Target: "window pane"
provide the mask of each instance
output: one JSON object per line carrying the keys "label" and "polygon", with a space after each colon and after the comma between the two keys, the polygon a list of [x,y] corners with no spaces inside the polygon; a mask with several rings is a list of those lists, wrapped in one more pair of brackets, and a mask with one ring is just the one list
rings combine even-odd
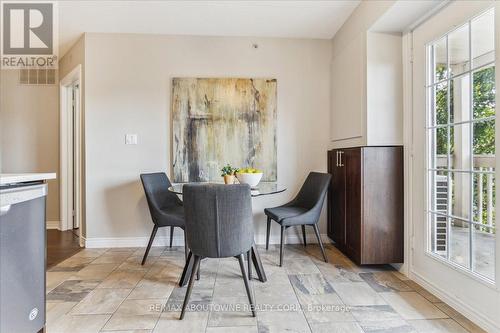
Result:
{"label": "window pane", "polygon": [[447,217],[435,214],[430,214],[431,228],[431,241],[430,248],[432,252],[444,258],[448,257],[447,256],[448,240],[447,221]]}
{"label": "window pane", "polygon": [[448,127],[438,127],[440,128],[435,128],[429,131],[430,136],[429,141],[431,149],[430,164],[430,168],[436,169],[434,168],[444,169],[448,168],[447,162],[448,146]]}
{"label": "window pane", "polygon": [[451,215],[462,218],[467,221],[470,217],[470,206],[471,194],[470,190],[471,186],[470,182],[471,178],[471,174],[464,172],[451,172],[451,185],[450,189],[451,193],[451,202],[449,202]]}
{"label": "window pane", "polygon": [[469,223],[463,220],[457,219],[450,219],[451,223],[451,232],[450,236],[451,240],[450,253],[450,260],[455,263],[467,268],[471,267],[470,266],[469,256],[470,256],[470,237],[469,233],[470,231],[470,227]]}
{"label": "window pane", "polygon": [[450,143],[451,165],[452,169],[470,171],[471,169],[471,131],[470,133],[471,124],[469,123],[455,125],[450,127]]}
{"label": "window pane", "polygon": [[448,45],[450,61],[449,68],[450,66],[451,75],[455,76],[469,70],[469,28],[468,24],[467,24],[451,32],[448,37]]}
{"label": "window pane", "polygon": [[488,156],[493,157],[495,154],[495,120],[491,120],[487,121],[482,121],[474,123],[474,128],[473,149],[475,159],[478,155],[483,156]]}
{"label": "window pane", "polygon": [[435,120],[434,124],[440,125],[447,124],[450,122],[454,122],[450,114],[450,119],[448,119],[448,85],[447,81],[438,84],[433,87],[434,95],[434,112],[432,112]]}
{"label": "window pane", "polygon": [[471,21],[472,49],[473,67],[476,68],[494,60],[495,55],[494,52],[494,10],[491,10]]}
{"label": "window pane", "polygon": [[473,228],[473,271],[474,271],[492,280],[495,278],[495,244],[496,234],[495,229],[487,227],[475,225]]}
{"label": "window pane", "polygon": [[444,171],[431,171],[429,174],[429,181],[431,185],[431,201],[430,210],[435,212],[439,212],[443,214],[448,214],[449,189],[448,182],[448,172]]}
{"label": "window pane", "polygon": [[447,78],[447,59],[446,40],[446,36],[433,44],[432,49],[433,58],[434,76],[434,82],[437,82]]}
{"label": "window pane", "polygon": [[474,221],[489,226],[495,226],[495,176],[493,173],[494,168],[485,168],[481,167],[480,170],[484,172],[474,174],[474,200],[473,204],[474,214]]}
{"label": "window pane", "polygon": [[486,68],[481,69],[473,73],[473,111],[475,119],[490,117],[495,115],[495,91],[496,93],[495,84],[495,67],[491,66]]}
{"label": "window pane", "polygon": [[470,96],[470,74],[465,74],[455,78],[450,81],[450,121],[457,123],[469,121],[471,117],[470,105],[471,107]]}

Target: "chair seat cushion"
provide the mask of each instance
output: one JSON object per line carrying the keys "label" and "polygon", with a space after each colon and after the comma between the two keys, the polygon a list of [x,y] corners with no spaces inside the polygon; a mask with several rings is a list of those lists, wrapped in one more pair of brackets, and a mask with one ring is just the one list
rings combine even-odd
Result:
{"label": "chair seat cushion", "polygon": [[264,210],[265,214],[277,222],[280,223],[285,219],[296,217],[305,213],[309,210],[299,207],[287,207],[281,206],[283,207],[267,208]]}
{"label": "chair seat cushion", "polygon": [[167,208],[161,209],[160,214],[157,219],[158,226],[175,226],[184,227],[185,223],[184,212],[184,207],[180,205],[172,206]]}

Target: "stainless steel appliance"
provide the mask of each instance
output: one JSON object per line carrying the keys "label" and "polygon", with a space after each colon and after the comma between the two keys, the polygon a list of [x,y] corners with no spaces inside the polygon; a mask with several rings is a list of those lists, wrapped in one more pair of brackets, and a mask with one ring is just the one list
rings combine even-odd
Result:
{"label": "stainless steel appliance", "polygon": [[29,182],[0,186],[0,333],[32,333],[37,332],[45,326],[45,252],[46,238],[45,215],[45,203],[47,191],[47,185],[42,182]]}

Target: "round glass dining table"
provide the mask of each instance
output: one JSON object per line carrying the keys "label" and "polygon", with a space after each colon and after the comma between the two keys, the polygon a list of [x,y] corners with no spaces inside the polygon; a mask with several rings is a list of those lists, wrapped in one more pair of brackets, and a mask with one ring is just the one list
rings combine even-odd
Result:
{"label": "round glass dining table", "polygon": [[[260,182],[256,187],[251,189],[251,197],[255,197],[274,194],[280,193],[286,191],[286,187],[278,183],[274,182]],[[169,191],[179,195],[183,195],[183,186],[190,183],[177,183],[168,188]],[[205,182],[201,182],[198,184],[209,184],[211,183]]]}
{"label": "round glass dining table", "polygon": [[[286,187],[274,182],[260,182],[256,187],[251,189],[251,196],[256,197],[280,193],[286,191]],[[251,257],[248,261],[248,274],[250,279],[252,279],[251,267],[253,262],[258,279],[262,282],[266,282],[267,278],[257,249],[254,243],[251,249]],[[192,257],[188,255],[187,261],[180,279],[179,283],[180,287],[186,285],[191,274],[193,263]],[[190,183],[177,183],[168,188],[169,191],[179,195],[183,195],[183,186]],[[201,182],[198,184],[211,184],[208,182]]]}

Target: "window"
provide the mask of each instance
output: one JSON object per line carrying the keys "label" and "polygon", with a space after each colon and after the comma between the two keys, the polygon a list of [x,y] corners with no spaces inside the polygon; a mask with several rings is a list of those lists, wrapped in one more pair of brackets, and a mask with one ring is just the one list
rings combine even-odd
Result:
{"label": "window", "polygon": [[427,46],[427,83],[426,87],[428,100],[427,133],[428,210],[429,242],[428,252],[456,266],[493,281],[495,277],[495,241],[496,233],[495,210],[495,122],[496,118],[495,91],[494,11],[492,9],[445,35]]}

